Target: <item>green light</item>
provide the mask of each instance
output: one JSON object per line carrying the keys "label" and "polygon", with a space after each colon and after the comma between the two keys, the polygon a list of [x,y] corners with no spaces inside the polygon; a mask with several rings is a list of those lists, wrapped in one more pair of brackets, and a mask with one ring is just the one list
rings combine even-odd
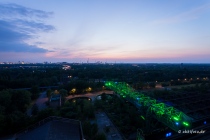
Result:
{"label": "green light", "polygon": [[[148,107],[154,117],[161,122],[162,122],[171,128],[176,131],[180,129],[181,126],[175,125],[174,126],[174,122],[182,122],[182,127],[191,126],[190,123],[192,119],[182,112],[177,109],[162,102],[160,102],[142,93],[137,92],[126,83],[122,82],[118,82],[116,85],[116,83],[112,81],[107,81],[109,82],[105,82],[105,86],[112,90],[116,93],[120,95],[121,97],[126,98],[128,97],[131,101],[132,100],[138,104],[145,107]],[[144,120],[145,118],[142,116],[140,117]]]}
{"label": "green light", "polygon": [[185,122],[182,123],[186,126],[189,126],[189,123]]}
{"label": "green light", "polygon": [[144,120],[145,120],[145,117],[143,116],[140,117]]}
{"label": "green light", "polygon": [[179,118],[175,117],[173,117],[174,120],[179,121]]}

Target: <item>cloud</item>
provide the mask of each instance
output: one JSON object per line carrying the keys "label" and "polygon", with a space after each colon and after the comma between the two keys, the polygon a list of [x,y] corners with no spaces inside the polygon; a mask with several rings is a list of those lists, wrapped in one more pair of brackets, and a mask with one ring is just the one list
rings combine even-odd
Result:
{"label": "cloud", "polygon": [[6,42],[6,43],[4,42],[2,43],[1,44],[0,51],[3,52],[28,52],[39,53],[43,53],[48,52],[48,50],[41,48],[38,47],[33,45],[30,45],[22,43]]}
{"label": "cloud", "polygon": [[32,21],[16,20],[17,21],[13,21],[13,24],[17,25],[21,28],[25,30],[30,30],[28,31],[33,32],[42,31],[47,32],[51,31],[55,29],[52,25],[47,25],[43,23],[40,23]]}
{"label": "cloud", "polygon": [[[26,43],[29,40],[38,37],[38,33],[43,32],[49,32],[55,30],[55,29],[52,25],[48,25],[44,23],[39,20],[40,19],[47,18],[52,14],[50,13],[39,10],[36,10],[28,8],[14,4],[0,4],[0,14],[1,12],[0,21],[0,51],[3,52],[24,52],[43,53],[48,52],[48,50],[43,48],[38,47],[37,45],[41,45],[45,43],[41,42],[35,42],[30,44]],[[38,19],[34,19],[33,17],[39,18]]]}
{"label": "cloud", "polygon": [[29,39],[30,37],[30,35],[22,33],[18,31],[15,30],[20,30],[16,28],[18,27],[12,23],[6,21],[0,20],[0,41],[1,43],[6,42],[10,42],[10,41],[14,42],[18,42],[25,39]]}
{"label": "cloud", "polygon": [[177,23],[186,21],[193,20],[199,18],[199,16],[209,9],[210,9],[210,4],[206,4],[195,8],[188,11],[186,11],[177,15],[170,17],[154,21],[155,24],[164,24]]}
{"label": "cloud", "polygon": [[12,17],[24,17],[24,18],[26,17],[35,18],[33,17],[37,18],[42,19],[51,17],[53,14],[53,12],[47,12],[40,10],[33,9],[25,7],[15,4],[0,4],[0,10],[1,16],[11,15],[9,16]]}

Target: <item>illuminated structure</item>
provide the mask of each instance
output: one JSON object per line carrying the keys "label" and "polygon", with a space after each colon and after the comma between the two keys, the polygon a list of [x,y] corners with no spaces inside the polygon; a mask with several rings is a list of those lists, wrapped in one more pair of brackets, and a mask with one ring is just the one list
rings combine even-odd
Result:
{"label": "illuminated structure", "polygon": [[163,123],[172,129],[177,132],[178,130],[185,129],[189,129],[191,126],[192,118],[191,118],[182,112],[175,108],[164,103],[158,101],[149,97],[150,96],[145,96],[145,95],[136,91],[127,84],[122,82],[116,82],[108,81],[110,82],[105,82],[105,86],[109,88],[118,94],[122,97],[125,98],[134,103],[138,106],[143,106],[148,108],[147,111],[148,112],[159,121]]}

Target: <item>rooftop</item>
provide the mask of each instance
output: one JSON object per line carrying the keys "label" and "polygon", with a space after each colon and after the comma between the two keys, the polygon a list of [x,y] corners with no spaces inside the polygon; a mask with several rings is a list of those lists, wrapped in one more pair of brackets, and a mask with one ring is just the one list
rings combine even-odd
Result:
{"label": "rooftop", "polygon": [[80,121],[62,118],[56,117],[50,117],[46,119],[41,121],[32,127],[30,127],[24,131],[16,135],[16,138],[20,140],[29,140],[27,139],[34,140],[40,139],[49,140],[82,140],[83,138],[82,129],[80,123]]}

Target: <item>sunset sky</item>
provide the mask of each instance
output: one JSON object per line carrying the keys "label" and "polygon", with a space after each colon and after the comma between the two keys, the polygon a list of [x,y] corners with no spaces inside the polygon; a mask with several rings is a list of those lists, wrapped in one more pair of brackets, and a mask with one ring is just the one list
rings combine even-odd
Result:
{"label": "sunset sky", "polygon": [[210,63],[210,0],[61,0],[0,0],[0,62],[16,62],[20,61],[31,62],[59,62],[63,61],[68,62],[87,62],[88,58],[91,63],[98,61],[106,62],[129,63]]}

